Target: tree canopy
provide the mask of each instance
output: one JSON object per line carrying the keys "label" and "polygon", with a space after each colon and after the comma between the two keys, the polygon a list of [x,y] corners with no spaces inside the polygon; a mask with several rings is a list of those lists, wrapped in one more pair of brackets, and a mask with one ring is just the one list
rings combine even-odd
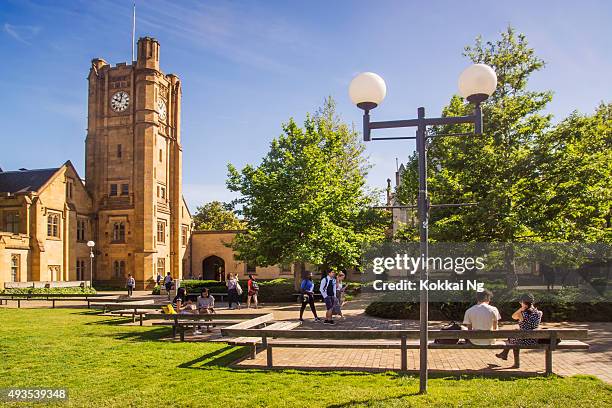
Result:
{"label": "tree canopy", "polygon": [[194,216],[193,217],[194,226],[195,230],[239,230],[245,228],[245,223],[239,219],[234,211],[232,205],[216,201],[212,201],[202,206],[198,207]]}
{"label": "tree canopy", "polygon": [[[545,113],[546,106],[552,99],[551,91],[533,91],[528,88],[530,76],[545,67],[545,63],[535,53],[524,36],[509,28],[497,40],[484,43],[479,37],[474,45],[466,47],[464,55],[475,63],[486,63],[494,68],[498,76],[498,89],[483,105],[484,133],[478,136],[432,138],[429,146],[428,161],[429,168],[428,179],[432,203],[476,203],[472,206],[432,210],[429,231],[433,240],[450,242],[458,241],[514,242],[537,241],[611,241],[610,217],[612,198],[612,138],[611,105],[601,104],[594,115],[573,114],[556,125],[551,124],[551,115]],[[408,200],[417,193],[415,155],[408,160],[398,193],[399,199]],[[444,116],[466,115],[474,108],[457,95],[442,112]],[[432,128],[431,136],[472,131],[468,124]],[[413,237],[418,235],[403,232],[404,236]]]}
{"label": "tree canopy", "polygon": [[366,242],[382,240],[388,225],[388,219],[370,208],[374,201],[373,196],[367,191],[365,178],[369,166],[363,154],[364,147],[359,141],[356,131],[340,120],[336,114],[334,101],[329,98],[318,112],[305,118],[303,127],[299,127],[292,118],[282,126],[283,133],[272,141],[269,151],[259,166],[246,165],[241,171],[228,164],[228,189],[240,193],[238,202],[247,225],[247,233],[237,236],[232,245],[239,259],[248,260],[262,266],[298,262],[305,262],[324,267],[343,268],[355,267],[359,264],[363,246]]}

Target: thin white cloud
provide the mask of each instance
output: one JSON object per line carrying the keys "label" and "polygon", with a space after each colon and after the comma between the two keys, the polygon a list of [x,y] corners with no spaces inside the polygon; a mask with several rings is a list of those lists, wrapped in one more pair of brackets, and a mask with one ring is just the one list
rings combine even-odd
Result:
{"label": "thin white cloud", "polygon": [[41,30],[41,27],[37,26],[23,25],[13,25],[6,22],[3,26],[3,30],[10,36],[16,40],[25,44],[30,45],[32,40],[36,37]]}

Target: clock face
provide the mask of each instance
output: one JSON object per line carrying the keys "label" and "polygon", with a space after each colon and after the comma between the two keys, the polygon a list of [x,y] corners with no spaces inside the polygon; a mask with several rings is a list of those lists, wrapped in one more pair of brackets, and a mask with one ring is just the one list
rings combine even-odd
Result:
{"label": "clock face", "polygon": [[167,111],[165,102],[163,100],[159,99],[157,102],[157,108],[159,116],[159,117],[161,120],[165,120],[167,115]]}
{"label": "clock face", "polygon": [[119,91],[114,94],[111,98],[110,104],[112,109],[116,112],[123,112],[128,108],[130,100],[128,92],[123,91]]}

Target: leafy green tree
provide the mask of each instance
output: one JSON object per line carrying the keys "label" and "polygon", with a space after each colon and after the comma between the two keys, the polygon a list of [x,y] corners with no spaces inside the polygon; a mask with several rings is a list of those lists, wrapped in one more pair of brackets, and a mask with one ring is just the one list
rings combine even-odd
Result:
{"label": "leafy green tree", "polygon": [[[549,240],[557,241],[609,239],[610,235],[610,126],[610,106],[602,105],[593,117],[574,114],[557,126],[551,126],[551,116],[542,112],[553,95],[548,91],[535,91],[528,89],[528,80],[532,74],[544,68],[544,63],[529,46],[525,37],[509,27],[497,41],[483,43],[479,37],[474,46],[466,47],[464,55],[475,63],[486,63],[494,68],[498,76],[498,86],[495,92],[483,105],[484,135],[468,137],[439,137],[430,140],[428,159],[431,203],[476,203],[470,207],[435,209],[431,212],[430,233],[432,240],[441,242],[476,241],[509,243]],[[397,196],[410,197],[416,195],[416,156],[411,156]],[[455,95],[443,112],[445,116],[468,115],[474,108]],[[431,136],[472,131],[469,124],[431,128]],[[514,276],[514,255],[512,246],[508,244],[505,256],[505,267],[510,276]],[[402,236],[413,237],[418,235],[404,232]]]}
{"label": "leafy green tree", "polygon": [[231,204],[227,204],[217,201],[213,201],[197,208],[195,215],[193,217],[194,224],[196,230],[238,230],[246,228],[244,222],[239,219],[233,209]]}
{"label": "leafy green tree", "polygon": [[369,208],[374,202],[371,194],[367,191],[365,178],[369,165],[362,154],[364,147],[358,140],[357,133],[337,117],[332,98],[326,100],[324,107],[315,114],[306,116],[303,129],[299,127],[292,118],[283,127],[283,134],[272,141],[269,151],[258,167],[248,165],[239,171],[232,164],[228,165],[228,188],[242,195],[237,201],[242,207],[241,211],[248,226],[248,232],[237,236],[232,245],[239,259],[248,260],[262,266],[305,262],[323,267],[344,268],[355,267],[359,264],[363,245],[368,242],[381,240],[388,225],[388,218]]}
{"label": "leafy green tree", "polygon": [[537,148],[534,157],[534,166],[537,170],[534,185],[534,201],[541,210],[533,220],[534,229],[544,241],[612,242],[612,104],[601,103],[593,115],[582,115],[575,112],[538,140]]}

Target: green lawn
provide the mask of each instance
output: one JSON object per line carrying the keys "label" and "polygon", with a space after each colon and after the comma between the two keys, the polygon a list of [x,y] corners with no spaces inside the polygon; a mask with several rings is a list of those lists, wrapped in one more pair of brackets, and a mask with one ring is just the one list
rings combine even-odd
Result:
{"label": "green lawn", "polygon": [[[126,319],[99,316],[86,310],[62,309],[0,309],[0,387],[65,387],[69,389],[70,401],[56,406],[85,407],[247,407],[258,406],[267,407],[286,406],[290,407],[401,406],[459,406],[524,407],[529,406],[612,407],[612,387],[592,377],[509,379],[443,377],[430,380],[430,393],[426,396],[415,395],[418,389],[418,378],[391,373],[377,374],[350,372],[271,371],[234,369],[227,366],[247,350],[219,344],[167,342],[158,339],[169,334],[169,328],[119,325]],[[17,406],[21,404],[12,403],[5,406]]]}

